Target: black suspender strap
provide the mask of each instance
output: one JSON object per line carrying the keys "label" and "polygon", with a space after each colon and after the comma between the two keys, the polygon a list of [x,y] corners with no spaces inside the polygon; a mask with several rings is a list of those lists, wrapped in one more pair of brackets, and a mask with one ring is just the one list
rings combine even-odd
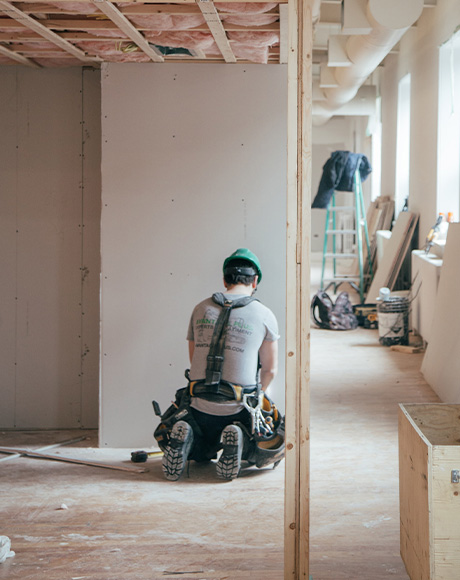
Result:
{"label": "black suspender strap", "polygon": [[212,386],[218,385],[221,380],[224,357],[224,351],[230,313],[233,308],[237,308],[245,306],[256,299],[252,296],[247,296],[233,301],[227,298],[221,293],[215,293],[212,297],[213,301],[222,307],[222,309],[216,322],[207,359],[207,363],[205,385]]}

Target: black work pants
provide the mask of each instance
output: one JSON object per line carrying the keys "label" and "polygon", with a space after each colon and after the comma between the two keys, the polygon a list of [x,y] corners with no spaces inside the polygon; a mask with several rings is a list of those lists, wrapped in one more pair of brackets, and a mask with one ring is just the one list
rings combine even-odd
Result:
{"label": "black work pants", "polygon": [[[198,461],[208,461],[215,458],[217,453],[221,448],[220,440],[223,429],[230,424],[239,423],[245,426],[251,432],[251,420],[248,412],[245,408],[237,414],[225,416],[211,415],[192,408],[190,410],[194,419],[200,430],[201,434],[194,430],[194,443],[189,458]],[[243,429],[244,443],[244,448],[248,447],[249,439]]]}

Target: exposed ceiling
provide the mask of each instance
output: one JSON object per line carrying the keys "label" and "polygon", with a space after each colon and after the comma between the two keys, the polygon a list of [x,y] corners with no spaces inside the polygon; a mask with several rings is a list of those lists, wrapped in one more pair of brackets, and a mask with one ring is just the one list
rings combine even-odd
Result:
{"label": "exposed ceiling", "polygon": [[[151,62],[155,63],[184,62],[278,64],[287,62],[287,1],[265,3],[248,1],[214,2],[210,0],[183,0],[174,3],[157,0],[126,2],[113,2],[109,0],[68,0],[11,2],[0,0],[0,65],[19,64],[31,67],[99,66],[103,62]],[[424,8],[433,9],[437,0],[313,0],[314,38],[313,63],[314,97],[324,118],[330,117],[332,112],[351,101],[369,76],[395,46],[408,28],[415,25]],[[375,95],[369,93],[361,97],[361,103]]]}
{"label": "exposed ceiling", "polygon": [[34,1],[10,2],[0,0],[0,64],[19,64],[46,67],[77,65],[97,65],[102,62],[151,62],[160,63],[173,61],[278,63],[284,58],[280,53],[280,30],[283,26],[283,3],[221,2],[185,0],[178,3],[168,3],[156,0],[144,2],[111,2],[107,0],[58,0],[46,3]]}

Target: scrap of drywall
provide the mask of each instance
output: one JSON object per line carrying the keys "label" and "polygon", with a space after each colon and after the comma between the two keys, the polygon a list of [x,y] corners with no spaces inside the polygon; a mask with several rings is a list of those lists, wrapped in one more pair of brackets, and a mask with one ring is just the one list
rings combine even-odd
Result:
{"label": "scrap of drywall", "polygon": [[393,229],[391,237],[385,250],[383,258],[378,267],[367,295],[366,303],[370,303],[375,302],[381,287],[388,287],[393,290],[394,282],[396,277],[409,246],[418,219],[417,215],[411,212],[401,212]]}

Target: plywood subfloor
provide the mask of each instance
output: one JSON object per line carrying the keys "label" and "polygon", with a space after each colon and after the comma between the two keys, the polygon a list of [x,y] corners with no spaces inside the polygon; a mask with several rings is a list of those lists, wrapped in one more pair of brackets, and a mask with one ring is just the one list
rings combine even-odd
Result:
{"label": "plywood subfloor", "polygon": [[377,331],[360,329],[352,332],[336,332],[333,339],[329,339],[330,331],[313,330],[312,349],[311,444],[311,570],[314,580],[381,580],[385,579],[404,580],[408,578],[399,554],[398,443],[398,402],[438,401],[436,396],[424,381],[419,370],[423,355],[397,353],[379,345]]}
{"label": "plywood subfloor", "polygon": [[[0,462],[0,535],[10,536],[16,556],[0,565],[0,579],[43,580],[130,580],[170,578],[217,580],[232,579],[283,580],[283,464],[276,470],[250,470],[234,482],[221,482],[215,478],[213,466],[191,464],[189,477],[174,483],[163,480],[159,459],[148,459],[149,473],[135,474],[29,458]],[[397,406],[398,402],[434,402],[438,400],[420,374],[421,355],[405,355],[379,346],[377,331],[359,329],[351,332],[312,331],[312,371],[311,572],[314,580],[408,580],[399,553]],[[129,465],[129,450],[95,449],[96,432],[85,432],[91,439],[60,450],[59,454]],[[0,445],[37,447],[75,436],[75,432],[1,432]],[[57,509],[64,503],[69,509]]]}

